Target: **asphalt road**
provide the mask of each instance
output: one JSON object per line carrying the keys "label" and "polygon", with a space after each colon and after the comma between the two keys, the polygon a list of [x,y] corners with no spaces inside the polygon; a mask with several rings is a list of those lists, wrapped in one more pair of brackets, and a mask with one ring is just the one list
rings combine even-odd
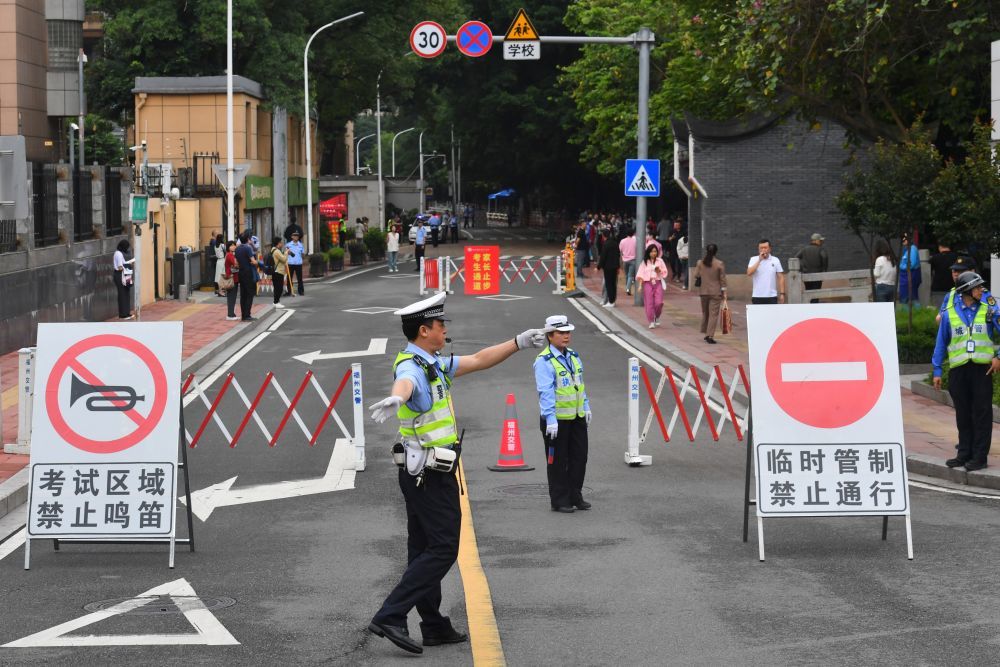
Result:
{"label": "asphalt road", "polygon": [[[998,652],[997,576],[991,556],[998,551],[998,500],[911,488],[916,560],[906,561],[902,519],[891,520],[888,541],[880,541],[880,518],[769,520],[765,525],[769,560],[758,563],[755,539],[741,543],[744,449],[729,430],[715,443],[704,428],[694,444],[675,439],[667,446],[654,434],[643,450],[655,458],[651,467],[625,467],[626,365],[630,353],[610,340],[568,300],[538,285],[503,290],[527,299],[495,302],[456,294],[447,301],[454,354],[461,356],[540,324],[547,314],[566,313],[577,325],[572,344],[583,356],[594,416],[585,495],[595,509],[570,516],[549,512],[529,352],[522,352],[491,370],[457,380],[456,406],[466,437],[463,457],[476,537],[506,661],[511,665],[926,664],[996,664]],[[212,613],[240,645],[0,648],[0,664],[75,664],[85,659],[102,665],[161,664],[402,664],[415,659],[363,629],[401,573],[405,557],[405,515],[388,449],[395,427],[366,422],[368,467],[355,475],[354,489],[216,508],[206,521],[195,520],[197,552],[178,549],[176,570],[168,570],[164,547],[66,545],[56,553],[44,542],[33,543],[32,571],[23,571],[21,549],[0,561],[0,645],[88,614],[82,607],[95,601],[128,598],[183,576],[202,599],[232,598],[235,604]],[[379,268],[329,284],[309,285],[307,297],[287,301],[296,312],[230,368],[250,396],[270,370],[290,396],[310,367],[326,392],[331,394],[352,359],[318,361],[309,367],[292,357],[318,349],[326,353],[367,349],[371,338],[388,337],[387,354],[363,357],[365,405],[386,395],[392,359],[405,342],[391,313],[344,312],[359,308],[397,308],[418,298],[411,263],[391,277]],[[252,422],[240,445],[231,450],[213,424],[189,458],[193,488],[202,489],[237,475],[233,488],[322,477],[334,451],[336,425],[328,424],[317,446],[311,447],[293,422],[273,449]],[[70,634],[131,635],[191,632],[186,619],[166,603],[110,618]],[[486,467],[496,461],[506,394],[515,393],[526,458],[535,471],[496,473]],[[468,627],[462,581],[456,566],[445,581],[444,608],[459,627]],[[428,648],[423,658],[441,666],[473,664],[469,645]],[[284,409],[272,391],[261,404],[261,415],[272,431]],[[244,413],[231,395],[219,407],[225,424],[237,423]],[[319,419],[320,403],[308,389],[300,409],[307,421]],[[189,431],[206,411],[196,402],[187,411]],[[622,333],[622,338],[651,355],[644,342]],[[533,255],[553,254],[555,246],[538,244]],[[338,410],[350,427],[350,411],[342,398]],[[419,635],[415,614],[409,625]]]}

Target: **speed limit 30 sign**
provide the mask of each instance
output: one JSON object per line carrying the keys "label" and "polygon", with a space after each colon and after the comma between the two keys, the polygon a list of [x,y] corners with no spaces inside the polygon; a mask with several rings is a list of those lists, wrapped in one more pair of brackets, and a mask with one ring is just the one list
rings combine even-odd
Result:
{"label": "speed limit 30 sign", "polygon": [[412,29],[409,40],[412,51],[423,58],[432,58],[441,54],[445,49],[447,42],[447,36],[443,27],[438,23],[431,21],[422,21]]}

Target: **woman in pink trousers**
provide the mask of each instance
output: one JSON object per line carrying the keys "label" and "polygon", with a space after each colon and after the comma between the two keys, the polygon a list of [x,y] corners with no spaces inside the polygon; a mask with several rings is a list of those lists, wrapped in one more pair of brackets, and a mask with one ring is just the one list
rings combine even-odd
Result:
{"label": "woman in pink trousers", "polygon": [[650,330],[659,325],[659,319],[662,313],[664,293],[664,281],[668,274],[667,267],[660,257],[660,253],[656,245],[650,245],[645,248],[643,260],[636,273],[636,281],[642,291],[645,311]]}

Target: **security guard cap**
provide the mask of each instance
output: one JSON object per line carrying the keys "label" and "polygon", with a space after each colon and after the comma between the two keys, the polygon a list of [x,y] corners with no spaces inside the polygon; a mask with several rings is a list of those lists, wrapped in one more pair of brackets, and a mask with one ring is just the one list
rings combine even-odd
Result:
{"label": "security guard cap", "polygon": [[955,263],[950,268],[951,271],[959,272],[974,271],[976,270],[976,265],[975,261],[972,257],[963,255],[956,258]]}
{"label": "security guard cap", "polygon": [[575,326],[569,322],[567,316],[563,315],[553,315],[546,318],[545,326],[543,332],[547,333],[555,331],[569,332],[574,330]]}
{"label": "security guard cap", "polygon": [[429,298],[419,301],[401,309],[394,311],[393,314],[401,317],[403,322],[431,320],[451,321],[445,316],[444,307],[444,302],[448,293],[442,292]]}
{"label": "security guard cap", "polygon": [[956,291],[961,294],[967,293],[972,289],[978,286],[982,286],[984,282],[983,278],[977,273],[971,271],[967,271],[959,276],[956,282]]}

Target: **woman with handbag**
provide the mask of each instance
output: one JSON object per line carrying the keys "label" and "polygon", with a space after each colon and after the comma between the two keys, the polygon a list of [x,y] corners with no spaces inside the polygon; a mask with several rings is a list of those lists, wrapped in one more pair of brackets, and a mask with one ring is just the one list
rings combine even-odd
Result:
{"label": "woman with handbag", "polygon": [[128,240],[122,239],[118,244],[113,257],[113,281],[116,287],[119,319],[124,320],[132,320],[131,307],[132,298],[131,293],[133,278],[133,269],[135,258],[125,259],[131,248]]}
{"label": "woman with handbag", "polygon": [[225,296],[225,293],[220,284],[225,268],[225,252],[222,234],[218,234],[215,239],[214,252],[215,259],[214,268],[214,276],[213,280],[216,289],[215,292],[217,296]]}
{"label": "woman with handbag", "polygon": [[707,244],[705,256],[696,264],[694,285],[699,292],[702,308],[702,319],[700,331],[705,334],[704,339],[708,344],[717,344],[714,335],[718,324],[721,309],[728,310],[727,293],[727,281],[724,263],[716,257],[718,249],[716,244]]}
{"label": "woman with handbag", "polygon": [[239,319],[236,315],[235,309],[238,293],[238,288],[236,281],[239,271],[238,262],[235,256],[236,241],[227,241],[225,257],[223,261],[224,269],[219,281],[220,289],[224,290],[227,298],[227,320],[232,321]]}
{"label": "woman with handbag", "polygon": [[667,267],[661,258],[657,245],[650,244],[645,248],[643,260],[636,273],[636,283],[643,292],[643,299],[645,312],[650,329],[659,326],[659,319],[662,313],[665,283],[668,273]]}

